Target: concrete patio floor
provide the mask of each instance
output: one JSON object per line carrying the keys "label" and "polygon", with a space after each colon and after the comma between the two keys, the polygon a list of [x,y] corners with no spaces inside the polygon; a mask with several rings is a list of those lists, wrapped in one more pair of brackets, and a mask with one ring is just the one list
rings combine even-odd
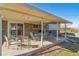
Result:
{"label": "concrete patio floor", "polygon": [[[26,43],[28,42],[25,41],[24,43],[26,44],[22,46],[22,49],[18,48],[18,50],[17,50],[15,45],[11,45],[10,48],[6,47],[5,44],[6,46],[5,41],[2,47],[2,55],[5,56],[10,56],[19,55],[25,53],[27,53],[34,50],[41,48],[41,41],[37,41],[31,40],[31,45],[28,49],[28,47]],[[45,39],[43,43],[44,45],[45,46],[51,44],[53,44],[53,42],[45,41]]]}

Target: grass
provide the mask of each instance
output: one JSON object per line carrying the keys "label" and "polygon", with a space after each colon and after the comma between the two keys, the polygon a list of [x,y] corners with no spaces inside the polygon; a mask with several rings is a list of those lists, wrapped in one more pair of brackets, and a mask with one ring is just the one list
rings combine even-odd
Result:
{"label": "grass", "polygon": [[[63,47],[63,51],[60,52],[55,55],[60,56],[79,56],[79,37],[68,37],[76,41],[73,42],[65,43],[65,46]],[[77,43],[75,45],[72,43]]]}
{"label": "grass", "polygon": [[64,47],[62,51],[56,54],[58,56],[79,56],[79,46],[66,46],[68,47]]}
{"label": "grass", "polygon": [[68,37],[71,39],[76,40],[73,42],[79,44],[79,37]]}
{"label": "grass", "polygon": [[58,56],[79,56],[79,52],[73,52],[67,49],[64,49],[63,51],[56,54]]}

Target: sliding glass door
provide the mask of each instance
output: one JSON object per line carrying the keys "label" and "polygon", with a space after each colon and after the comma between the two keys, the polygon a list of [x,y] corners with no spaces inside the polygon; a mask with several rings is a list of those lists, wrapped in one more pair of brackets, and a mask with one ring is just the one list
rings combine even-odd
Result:
{"label": "sliding glass door", "polygon": [[23,36],[23,24],[17,23],[10,23],[9,26],[10,24],[9,29],[9,37],[13,38],[13,39],[18,36]]}

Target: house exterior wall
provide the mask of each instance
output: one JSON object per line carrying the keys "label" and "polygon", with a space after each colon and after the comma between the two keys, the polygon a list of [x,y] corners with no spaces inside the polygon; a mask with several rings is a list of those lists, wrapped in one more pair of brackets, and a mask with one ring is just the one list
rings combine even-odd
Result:
{"label": "house exterior wall", "polygon": [[2,45],[5,40],[4,37],[4,35],[7,35],[7,26],[8,28],[7,23],[9,22],[5,21],[2,21]]}
{"label": "house exterior wall", "polygon": [[[27,36],[31,31],[32,33],[32,26],[33,28],[32,24],[24,23],[24,36]],[[2,21],[2,36],[7,35],[8,37],[8,31],[7,33],[8,29],[8,24],[7,26],[8,22],[9,21]]]}
{"label": "house exterior wall", "polygon": [[[24,29],[23,33],[24,31],[24,36],[30,35],[29,34],[30,32],[35,33],[41,33],[41,29],[40,24],[37,28],[37,26],[33,26],[36,24],[23,23],[24,25]],[[6,21],[2,21],[2,27],[3,31],[2,29],[3,34],[2,32],[3,36],[6,35],[8,36],[8,23],[10,22]],[[47,26],[46,24],[44,27],[44,32],[46,32]],[[38,24],[37,23],[37,25],[38,25]]]}
{"label": "house exterior wall", "polygon": [[30,35],[29,34],[31,31],[32,33],[32,24],[24,23],[24,33],[25,31],[24,36]]}
{"label": "house exterior wall", "polygon": [[9,22],[5,21],[2,21],[2,33],[3,35],[7,35],[7,27],[8,29],[7,23]]}

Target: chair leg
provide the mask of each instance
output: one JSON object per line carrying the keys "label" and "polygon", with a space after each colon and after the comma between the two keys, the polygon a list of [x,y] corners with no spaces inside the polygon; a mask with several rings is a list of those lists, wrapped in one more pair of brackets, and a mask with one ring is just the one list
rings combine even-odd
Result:
{"label": "chair leg", "polygon": [[22,41],[21,39],[20,46],[21,51],[22,49]]}
{"label": "chair leg", "polygon": [[16,43],[16,48],[18,51],[18,43]]}
{"label": "chair leg", "polygon": [[22,44],[23,40],[21,40],[20,45],[21,51],[22,49]]}
{"label": "chair leg", "polygon": [[7,42],[6,44],[9,50],[10,43]]}
{"label": "chair leg", "polygon": [[22,51],[22,44],[20,44],[20,48]]}
{"label": "chair leg", "polygon": [[5,47],[7,47],[7,42],[5,42]]}

